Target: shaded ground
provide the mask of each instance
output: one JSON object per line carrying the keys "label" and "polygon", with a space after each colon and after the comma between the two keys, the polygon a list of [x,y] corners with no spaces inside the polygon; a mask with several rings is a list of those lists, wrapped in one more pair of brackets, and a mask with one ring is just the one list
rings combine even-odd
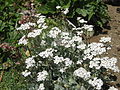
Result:
{"label": "shaded ground", "polygon": [[[92,42],[95,41],[93,42],[98,42],[100,38],[100,37],[105,36],[110,36],[112,39],[111,46],[112,44],[112,49],[108,52],[108,56],[111,57],[116,57],[118,60],[118,65],[120,70],[120,13],[117,13],[116,10],[118,8],[120,8],[120,6],[116,6],[108,5],[108,12],[111,18],[111,20],[109,24],[110,24],[111,29],[110,30],[106,29],[103,30],[103,32],[108,32],[105,34],[100,34],[97,36],[92,37],[90,41]],[[118,81],[116,81],[120,83],[120,73],[115,74],[118,76]],[[120,88],[118,89],[120,90]]]}

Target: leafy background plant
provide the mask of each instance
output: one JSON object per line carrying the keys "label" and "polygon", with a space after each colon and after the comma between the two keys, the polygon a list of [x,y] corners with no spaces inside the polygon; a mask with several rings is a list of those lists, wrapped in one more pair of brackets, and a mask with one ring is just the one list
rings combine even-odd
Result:
{"label": "leafy background plant", "polygon": [[[69,13],[65,16],[68,18],[75,18],[79,16],[82,16],[83,17],[88,21],[96,26],[97,26],[102,28],[109,20],[109,15],[107,13],[107,8],[106,4],[103,3],[102,0],[37,0],[37,3],[40,3],[38,11],[41,13],[49,15],[55,15],[60,12],[56,9],[56,6],[61,6],[62,9],[69,8]],[[72,21],[73,23],[75,19],[73,19]]]}
{"label": "leafy background plant", "polygon": [[[15,33],[16,26],[18,22],[19,21],[21,16],[20,13],[21,10],[25,10],[28,8],[24,6],[24,2],[26,1],[27,2],[26,0],[0,0],[0,6],[1,4],[0,9],[0,89],[3,90],[18,90],[18,88],[24,88],[24,90],[25,90],[25,82],[23,83],[24,80],[22,78],[20,74],[20,70],[22,69],[18,68],[20,63],[21,58],[20,57],[19,49],[21,49],[17,46],[16,42],[17,44],[17,39],[21,38],[20,37],[16,31]],[[14,89],[13,87],[14,85]]]}
{"label": "leafy background plant", "polygon": [[[25,83],[23,78],[21,77],[20,76],[21,69],[19,67],[23,66],[21,65],[16,65],[17,60],[22,62],[22,59],[21,61],[19,56],[19,58],[14,58],[10,56],[12,56],[20,54],[18,51],[25,53],[25,51],[28,49],[24,47],[24,48],[21,49],[21,46],[19,46],[16,44],[18,39],[19,39],[21,35],[22,34],[18,35],[18,32],[15,31],[16,27],[16,25],[20,19],[20,14],[19,14],[21,10],[25,10],[29,8],[24,6],[25,2],[28,2],[29,4],[29,0],[28,1],[26,0],[0,0],[0,6],[1,4],[0,11],[0,44],[7,42],[8,44],[8,46],[13,46],[19,50],[11,50],[5,51],[7,50],[0,47],[0,70],[2,78],[1,84],[0,85],[0,89],[4,90],[8,89],[12,89],[14,85],[15,86],[14,89],[16,90],[19,88],[25,88],[22,90],[25,90],[26,86],[26,83]],[[35,1],[35,5],[37,12],[44,14],[53,18],[57,18],[57,19],[61,18],[63,19],[69,18],[73,19],[71,21],[74,23],[75,18],[79,16],[81,16],[83,17],[91,23],[93,23],[97,25],[98,26],[102,27],[108,20],[109,17],[107,16],[106,9],[107,9],[106,5],[99,0],[94,1],[92,0],[80,0],[82,1],[76,0],[33,0]],[[61,14],[61,11],[57,10],[56,7],[56,6],[60,6],[63,8],[61,9],[69,8],[69,10],[70,12],[66,15]],[[54,24],[55,26],[59,26],[57,23],[60,23],[61,21],[56,23],[56,22],[56,20],[50,19],[48,21],[49,25]],[[4,72],[3,76],[2,73],[2,72]],[[98,23],[96,24],[96,20]],[[63,25],[61,24],[60,24],[61,26]],[[26,57],[25,54],[24,57]],[[17,82],[17,86],[16,84]]]}

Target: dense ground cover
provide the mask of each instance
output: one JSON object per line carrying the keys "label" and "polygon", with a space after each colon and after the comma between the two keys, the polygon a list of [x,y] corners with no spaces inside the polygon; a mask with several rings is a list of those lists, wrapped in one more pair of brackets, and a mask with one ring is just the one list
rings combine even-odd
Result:
{"label": "dense ground cover", "polygon": [[[96,27],[101,28],[108,22],[109,18],[107,11],[107,6],[100,0],[93,1],[93,0],[60,0],[39,0],[23,1],[19,1],[16,6],[15,0],[6,1],[7,2],[1,1],[3,8],[1,8],[2,15],[4,18],[1,17],[2,21],[1,32],[0,53],[1,63],[1,83],[0,85],[1,89],[10,90],[19,90],[19,88],[25,90],[49,90],[53,89],[58,90],[80,90],[78,89],[93,90],[111,90],[116,89],[116,85],[109,84],[114,81],[111,75],[114,72],[120,72],[116,65],[117,59],[113,57],[112,58],[106,57],[108,56],[103,57],[101,56],[105,55],[108,50],[112,48],[109,42],[112,42],[110,37],[102,37],[99,43],[90,43],[90,39],[97,30]],[[18,5],[20,7],[15,7]],[[12,16],[8,18],[11,14]],[[8,79],[8,82],[5,80]]]}

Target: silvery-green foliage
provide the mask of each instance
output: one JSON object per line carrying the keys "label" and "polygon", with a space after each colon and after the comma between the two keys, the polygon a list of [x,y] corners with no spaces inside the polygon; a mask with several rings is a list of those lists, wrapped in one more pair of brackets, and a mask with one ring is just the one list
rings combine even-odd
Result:
{"label": "silvery-green foliage", "polygon": [[110,47],[107,42],[111,42],[111,38],[107,37],[101,38],[100,42],[87,43],[85,38],[82,37],[83,33],[87,31],[93,31],[93,27],[92,25],[88,25],[86,20],[80,18],[78,19],[79,27],[77,27],[68,20],[63,20],[51,19],[44,16],[40,14],[38,14],[34,17],[38,20],[35,22],[30,24],[30,22],[20,26],[20,27],[16,29],[22,32],[26,32],[23,36],[18,42],[19,46],[21,44],[29,50],[30,55],[26,55],[28,56],[25,60],[25,71],[22,72],[22,75],[27,79],[28,77],[29,82],[39,85],[38,90],[86,90],[90,88],[93,88],[93,90],[98,89],[96,90],[101,90],[103,85],[108,81],[106,80],[110,80],[108,76],[106,79],[102,72],[107,72],[109,75],[109,70],[113,70],[115,72],[119,72],[119,70],[117,66],[116,67],[117,60],[116,58],[102,57],[101,55],[106,53],[110,48]]}

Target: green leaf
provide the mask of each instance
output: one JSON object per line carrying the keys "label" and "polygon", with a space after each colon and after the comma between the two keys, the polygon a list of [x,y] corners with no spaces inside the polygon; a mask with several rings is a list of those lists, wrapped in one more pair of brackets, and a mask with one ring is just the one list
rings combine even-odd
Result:
{"label": "green leaf", "polygon": [[79,15],[80,14],[85,17],[86,15],[87,17],[87,10],[78,8],[77,7],[76,11]]}
{"label": "green leaf", "polygon": [[90,20],[95,13],[94,12],[90,12],[92,13],[88,14],[88,22]]}
{"label": "green leaf", "polygon": [[55,3],[50,2],[48,3],[43,6],[43,4],[40,8],[39,6],[39,11],[44,14],[51,13],[53,13],[51,14],[55,13],[55,8],[56,10],[55,6],[56,7]]}
{"label": "green leaf", "polygon": [[97,23],[101,28],[103,25],[103,23],[99,21],[97,21]]}
{"label": "green leaf", "polygon": [[54,90],[65,90],[61,85],[55,84],[55,86]]}
{"label": "green leaf", "polygon": [[76,2],[78,0],[73,0],[71,1]]}
{"label": "green leaf", "polygon": [[60,1],[64,2],[60,5],[64,8],[69,8],[71,3],[71,0],[62,0],[64,1],[60,0]]}

